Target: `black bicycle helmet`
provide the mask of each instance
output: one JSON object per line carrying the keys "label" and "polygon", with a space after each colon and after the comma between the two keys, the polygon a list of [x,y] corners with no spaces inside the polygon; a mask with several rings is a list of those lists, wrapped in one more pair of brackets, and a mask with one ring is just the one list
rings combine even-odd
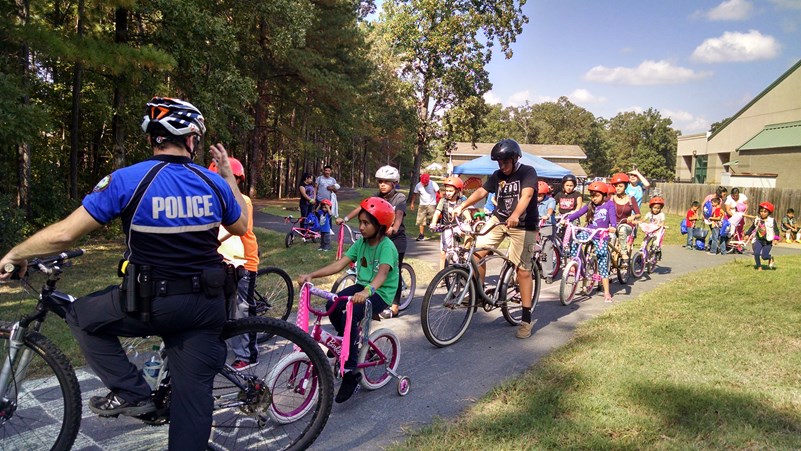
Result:
{"label": "black bicycle helmet", "polygon": [[498,142],[491,150],[491,160],[496,161],[518,158],[522,157],[522,152],[520,146],[515,140],[507,138]]}
{"label": "black bicycle helmet", "polygon": [[563,176],[562,180],[562,184],[563,184],[569,181],[572,181],[574,185],[577,185],[578,183],[577,178],[575,175],[571,174],[566,174],[568,175]]}

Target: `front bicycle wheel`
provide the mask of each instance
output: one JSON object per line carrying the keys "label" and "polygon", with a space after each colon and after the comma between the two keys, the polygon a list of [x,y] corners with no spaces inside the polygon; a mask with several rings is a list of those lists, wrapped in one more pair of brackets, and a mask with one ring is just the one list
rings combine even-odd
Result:
{"label": "front bicycle wheel", "polygon": [[291,231],[287,233],[285,237],[285,247],[288,248],[293,244],[294,240],[294,232]]}
{"label": "front bicycle wheel", "polygon": [[[0,448],[18,450],[48,449],[53,450],[68,450],[72,448],[80,428],[81,416],[81,398],[79,385],[74,370],[65,355],[43,335],[30,331],[23,339],[23,345],[17,352],[12,367],[12,373],[7,385],[3,388],[5,395],[0,401]],[[0,366],[9,361],[10,331],[4,327],[0,332]]]}
{"label": "front bicycle wheel", "polygon": [[649,274],[653,273],[656,267],[657,262],[661,253],[661,249],[653,243],[653,238],[648,244],[648,258],[645,262],[645,268]]}
{"label": "front bicycle wheel", "polygon": [[465,333],[473,316],[476,299],[474,284],[469,280],[467,271],[457,267],[448,267],[436,274],[428,287],[424,296],[421,311],[421,324],[426,338],[437,347],[449,346],[459,340]]}
{"label": "front bicycle wheel", "polygon": [[626,285],[629,279],[630,273],[630,260],[623,258],[622,254],[618,255],[615,266],[618,280],[622,285]]}
{"label": "front bicycle wheel", "polygon": [[516,268],[513,266],[505,266],[503,274],[501,275],[499,285],[500,289],[499,298],[502,302],[501,309],[503,316],[508,323],[514,326],[519,325],[522,319],[522,308],[521,295],[517,279]]}
{"label": "front bicycle wheel", "polygon": [[396,373],[400,361],[401,351],[400,343],[398,337],[389,329],[382,328],[371,333],[368,344],[362,346],[359,352],[359,357],[358,362],[362,376],[361,384],[365,389],[374,390],[383,387],[391,380],[392,376],[388,370],[391,370]]}
{"label": "front bicycle wheel", "polygon": [[355,274],[347,273],[339,277],[334,283],[331,288],[331,292],[336,293],[343,289],[355,284],[357,279]]}
{"label": "front bicycle wheel", "polygon": [[636,279],[642,276],[645,270],[646,265],[644,255],[642,251],[637,251],[634,255],[631,260],[631,273]]}
{"label": "front bicycle wheel", "polygon": [[542,247],[542,250],[540,256],[541,276],[551,283],[560,271],[562,258],[560,249],[554,243],[551,239],[546,239]]}
{"label": "front bicycle wheel", "polygon": [[[252,317],[227,322],[221,336],[228,346],[228,363],[215,378],[213,390],[214,406],[213,423],[209,446],[212,450],[261,448],[268,444],[270,449],[297,450],[308,448],[320,434],[328,420],[333,402],[333,371],[319,345],[307,334],[293,324],[273,318]],[[253,355],[240,355],[242,351],[251,352],[252,342],[248,342],[244,348],[237,343],[246,342],[254,335],[271,337],[256,347],[257,358],[252,360]],[[245,360],[252,365],[239,371],[229,366],[234,359]]]}
{"label": "front bicycle wheel", "polygon": [[407,263],[402,263],[400,266],[399,281],[401,288],[401,293],[399,303],[399,311],[405,310],[410,305],[412,300],[413,300],[416,288],[416,275],[412,266]]}
{"label": "front bicycle wheel", "polygon": [[571,303],[578,287],[580,277],[578,265],[577,261],[570,261],[563,270],[560,285],[560,300],[563,305],[567,305]]}
{"label": "front bicycle wheel", "polygon": [[583,279],[584,283],[583,292],[587,297],[592,296],[596,289],[601,283],[599,279],[596,275],[599,275],[599,265],[597,257],[594,254],[594,249],[592,249],[593,254],[587,256],[585,262],[585,274]]}

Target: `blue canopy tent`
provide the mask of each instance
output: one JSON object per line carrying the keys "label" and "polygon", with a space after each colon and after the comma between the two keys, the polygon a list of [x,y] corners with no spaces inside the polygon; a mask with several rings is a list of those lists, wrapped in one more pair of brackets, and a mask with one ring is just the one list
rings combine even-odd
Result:
{"label": "blue canopy tent", "polygon": [[[536,169],[538,177],[553,179],[560,179],[565,175],[570,174],[569,170],[538,156],[523,152],[521,163],[532,166]],[[496,161],[492,161],[490,155],[486,155],[454,167],[453,172],[456,174],[481,175],[488,175],[498,170],[498,165]]]}

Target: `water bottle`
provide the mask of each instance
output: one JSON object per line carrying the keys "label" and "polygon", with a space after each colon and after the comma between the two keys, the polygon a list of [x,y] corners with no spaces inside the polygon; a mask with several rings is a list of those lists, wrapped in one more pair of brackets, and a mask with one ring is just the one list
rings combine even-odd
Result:
{"label": "water bottle", "polygon": [[155,345],[152,348],[153,354],[149,360],[144,363],[143,368],[143,374],[144,378],[151,388],[152,390],[156,390],[158,387],[160,373],[163,363],[160,356],[159,350],[159,346]]}

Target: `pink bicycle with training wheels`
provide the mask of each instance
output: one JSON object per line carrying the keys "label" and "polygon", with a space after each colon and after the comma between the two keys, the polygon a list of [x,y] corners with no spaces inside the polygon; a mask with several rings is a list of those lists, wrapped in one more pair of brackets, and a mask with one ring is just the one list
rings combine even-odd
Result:
{"label": "pink bicycle with training wheels", "polygon": [[311,227],[307,226],[305,218],[294,218],[290,215],[284,218],[285,223],[292,223],[293,225],[290,231],[285,235],[285,247],[288,248],[293,244],[296,236],[300,238],[304,243],[309,242],[316,243],[321,237],[319,230],[315,230]]}
{"label": "pink bicycle with training wheels", "polygon": [[646,223],[638,224],[645,234],[640,250],[636,252],[632,258],[631,269],[633,276],[639,278],[646,271],[650,274],[654,272],[657,262],[662,258],[662,242],[667,226],[662,226]]}
{"label": "pink bicycle with training wheels", "polygon": [[[333,356],[335,376],[340,377],[344,372],[344,366],[351,352],[359,352],[356,371],[362,375],[360,385],[368,390],[378,389],[386,385],[393,377],[398,379],[397,391],[399,395],[404,396],[410,391],[410,378],[397,373],[400,360],[401,350],[399,339],[391,330],[383,328],[370,332],[370,326],[372,318],[372,308],[369,298],[366,302],[364,320],[359,324],[351,324],[352,310],[351,297],[338,295],[315,287],[310,282],[301,286],[296,324],[302,330],[309,331],[309,314],[316,316],[309,335],[318,343],[329,350],[329,356]],[[275,366],[270,381],[280,381],[283,387],[289,387],[299,396],[303,397],[303,402],[293,402],[290,409],[281,412],[281,406],[274,402],[272,408],[273,417],[283,418],[288,422],[303,416],[314,404],[318,395],[319,387],[316,380],[317,376],[304,353],[298,352],[287,356]],[[347,302],[345,336],[350,336],[351,327],[360,327],[360,349],[351,350],[349,341],[334,335],[322,328],[321,323],[322,318],[330,316],[341,302]],[[317,310],[311,304],[311,295],[334,302],[329,310]]]}

